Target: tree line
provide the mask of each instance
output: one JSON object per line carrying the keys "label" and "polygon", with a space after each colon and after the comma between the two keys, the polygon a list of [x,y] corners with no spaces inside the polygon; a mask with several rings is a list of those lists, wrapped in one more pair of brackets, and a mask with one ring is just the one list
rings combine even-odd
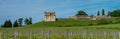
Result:
{"label": "tree line", "polygon": [[[105,10],[103,8],[102,10],[102,16],[106,15],[105,14]],[[97,14],[97,16],[100,16],[100,11],[98,11]]]}
{"label": "tree line", "polygon": [[30,17],[28,18],[24,18],[26,19],[20,18],[14,21],[14,23],[12,23],[12,21],[10,19],[5,21],[4,24],[1,25],[1,27],[22,27],[24,25],[22,25],[24,21],[25,25],[29,25],[32,24],[32,18]]}
{"label": "tree line", "polygon": [[[88,16],[88,15],[85,11],[82,10],[78,11],[78,13],[74,16],[85,15],[83,16]],[[103,17],[105,15],[105,11],[106,10],[102,9],[102,13],[101,13]],[[100,11],[98,11],[97,16],[100,16]]]}
{"label": "tree line", "polygon": [[[106,16],[116,17],[120,17],[120,9],[116,9],[118,10],[108,11]],[[79,11],[78,12],[75,16],[83,15],[88,16],[88,15],[85,11],[81,10]],[[101,13],[100,15],[100,11],[98,9],[97,16],[100,16],[102,14],[102,16],[105,16],[105,10],[103,8]]]}
{"label": "tree line", "polygon": [[109,10],[109,15],[111,15],[113,17],[120,17],[120,9],[117,9],[110,12]]}

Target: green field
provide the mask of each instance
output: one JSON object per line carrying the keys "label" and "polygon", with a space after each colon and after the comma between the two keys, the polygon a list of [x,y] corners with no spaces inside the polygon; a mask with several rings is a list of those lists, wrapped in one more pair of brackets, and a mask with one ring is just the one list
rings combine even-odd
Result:
{"label": "green field", "polygon": [[[88,26],[84,26],[78,27],[80,26],[72,27],[37,27],[27,26],[23,27],[11,28],[1,28],[0,30],[3,31],[1,35],[0,33],[2,39],[8,39],[6,38],[11,39],[15,39],[13,38],[22,39],[47,39],[45,38],[54,39],[59,39],[57,38],[62,39],[67,39],[65,38],[75,39],[116,39],[114,38],[119,39],[120,39],[119,34],[120,28],[120,24],[109,24],[107,25],[100,25]],[[56,32],[53,34],[48,35],[50,34],[48,34],[50,30],[51,34],[52,32]],[[116,34],[118,35],[113,35],[115,34],[111,32],[118,32]],[[48,33],[46,33],[42,34],[41,32],[43,31]],[[16,35],[17,32],[19,32],[19,35]],[[64,33],[66,34],[61,34],[60,32]],[[84,33],[84,32],[89,32],[85,34]],[[76,32],[79,32],[77,35]],[[96,35],[95,32],[98,32]],[[72,34],[71,36],[71,32],[73,32]],[[30,33],[33,32],[33,34]],[[82,33],[83,34],[80,33],[81,31]],[[93,32],[93,34],[90,33]],[[103,33],[106,32],[106,34]],[[3,32],[6,31],[8,32]],[[110,33],[112,34],[109,34]]]}
{"label": "green field", "polygon": [[[120,39],[120,31],[119,33],[120,29],[120,18],[108,18],[110,19],[98,20],[63,20],[52,22],[42,22],[34,23],[34,24],[21,27],[9,28],[0,28],[0,38],[3,39],[17,39],[15,38],[20,39],[48,39],[46,38],[53,39],[59,39],[57,38],[62,39],[70,39],[68,38],[75,39]],[[71,33],[72,31],[72,35]],[[99,33],[96,33],[97,32]]]}
{"label": "green field", "polygon": [[93,30],[98,31],[98,30],[105,31],[112,31],[110,30],[115,31],[117,30],[118,32],[120,29],[120,24],[111,24],[109,25],[99,25],[93,26],[89,26],[75,27],[34,27],[30,28],[32,27],[27,28],[25,27],[11,28],[0,28],[1,31],[11,31],[15,30],[22,31],[30,31],[28,30],[37,31],[43,31],[41,30],[45,31],[49,31],[47,30],[54,31],[64,31],[68,30],[73,31],[85,31],[83,30],[91,31],[95,31]]}
{"label": "green field", "polygon": [[[0,28],[0,31],[49,31],[47,30],[52,31],[67,31],[65,30],[74,31],[86,31],[84,30],[89,31],[119,31],[120,29],[120,18],[108,18],[110,19],[102,20],[62,20],[54,22],[40,22],[30,25],[28,25],[23,27],[9,28]],[[102,21],[103,21],[103,22],[102,23]]]}

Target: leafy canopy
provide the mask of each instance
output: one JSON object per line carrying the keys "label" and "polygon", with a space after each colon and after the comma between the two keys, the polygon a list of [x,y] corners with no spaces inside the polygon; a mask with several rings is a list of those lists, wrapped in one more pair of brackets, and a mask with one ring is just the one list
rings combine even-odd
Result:
{"label": "leafy canopy", "polygon": [[89,15],[85,13],[87,12],[81,10],[77,12],[79,13],[76,14],[76,16],[83,15],[87,16]]}
{"label": "leafy canopy", "polygon": [[120,17],[120,9],[116,10],[110,12],[110,16],[115,17]]}

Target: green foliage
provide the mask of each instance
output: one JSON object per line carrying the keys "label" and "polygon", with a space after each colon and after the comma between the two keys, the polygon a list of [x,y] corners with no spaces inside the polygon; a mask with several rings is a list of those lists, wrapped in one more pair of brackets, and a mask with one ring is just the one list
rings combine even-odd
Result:
{"label": "green foliage", "polygon": [[32,24],[32,19],[33,18],[29,17],[30,24]]}
{"label": "green foliage", "polygon": [[[7,20],[4,22],[5,23],[0,26],[2,27],[17,27],[22,26],[22,24],[23,18],[19,18],[17,22],[17,20],[12,24],[11,20]],[[30,16],[28,19],[27,17],[24,21],[26,25],[32,24],[32,18]]]}
{"label": "green foliage", "polygon": [[30,24],[29,23],[29,21],[27,17],[24,22],[25,22],[26,25]]}
{"label": "green foliage", "polygon": [[82,15],[88,16],[88,14],[86,12],[81,10],[82,11],[77,11],[79,12],[75,15],[77,16]]}
{"label": "green foliage", "polygon": [[14,27],[18,27],[19,25],[18,26],[18,21],[16,20],[13,25]]}
{"label": "green foliage", "polygon": [[32,24],[32,18],[30,17],[29,20],[27,17],[24,21],[26,25]]}
{"label": "green foliage", "polygon": [[120,17],[120,9],[112,11],[111,10],[110,15],[113,17]]}
{"label": "green foliage", "polygon": [[105,15],[105,11],[106,10],[102,9],[102,15]]}
{"label": "green foliage", "polygon": [[22,25],[23,18],[19,18],[18,20],[19,26],[23,26]]}
{"label": "green foliage", "polygon": [[97,16],[100,16],[100,11],[98,11]]}
{"label": "green foliage", "polygon": [[11,20],[6,20],[4,23],[3,27],[12,27],[12,24]]}

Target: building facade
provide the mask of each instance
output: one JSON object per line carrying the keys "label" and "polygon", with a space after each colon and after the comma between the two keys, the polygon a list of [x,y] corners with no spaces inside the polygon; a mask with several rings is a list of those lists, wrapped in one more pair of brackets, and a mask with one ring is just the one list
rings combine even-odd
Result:
{"label": "building facade", "polygon": [[56,17],[55,12],[45,12],[44,19],[45,22],[52,21],[56,21]]}

